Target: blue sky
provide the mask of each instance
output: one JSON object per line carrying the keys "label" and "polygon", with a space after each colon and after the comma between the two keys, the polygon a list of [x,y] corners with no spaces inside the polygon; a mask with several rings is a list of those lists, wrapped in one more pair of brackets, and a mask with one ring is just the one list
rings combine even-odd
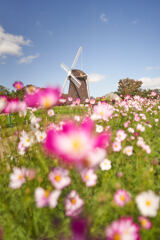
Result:
{"label": "blue sky", "polygon": [[14,81],[20,80],[26,84],[33,84],[37,86],[56,85],[62,86],[67,74],[60,67],[60,63],[63,62],[70,67],[78,49],[82,44],[83,48],[82,56],[77,63],[76,68],[80,68],[91,76],[91,80],[95,80],[97,82],[90,82],[90,91],[92,96],[101,96],[117,89],[118,81],[123,78],[129,77],[137,80],[142,79],[146,88],[153,88],[160,87],[160,0],[67,0],[0,0],[0,84],[11,88]]}

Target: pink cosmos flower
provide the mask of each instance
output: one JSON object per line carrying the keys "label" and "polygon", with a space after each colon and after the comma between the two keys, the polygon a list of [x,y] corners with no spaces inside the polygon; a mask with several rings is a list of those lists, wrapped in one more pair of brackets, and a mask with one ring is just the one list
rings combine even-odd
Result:
{"label": "pink cosmos flower", "polygon": [[56,207],[58,199],[60,195],[61,191],[57,190],[52,191],[51,193],[47,190],[42,189],[44,188],[39,187],[37,188],[36,188],[35,192],[35,196],[36,206],[39,208],[44,207],[48,205],[49,205],[51,209],[52,208]]}
{"label": "pink cosmos flower", "polygon": [[24,155],[26,148],[23,143],[23,142],[20,141],[18,144],[18,152],[20,155]]}
{"label": "pink cosmos flower", "polygon": [[154,97],[158,94],[156,92],[152,91],[151,94],[152,97]]}
{"label": "pink cosmos flower", "polygon": [[21,81],[17,81],[13,84],[13,88],[14,87],[18,90],[19,90],[23,89],[24,86],[22,82]]}
{"label": "pink cosmos flower", "polygon": [[49,109],[47,113],[49,117],[50,115],[50,117],[54,116],[54,110],[53,109]]}
{"label": "pink cosmos flower", "polygon": [[117,205],[121,207],[125,206],[127,202],[129,202],[131,198],[129,193],[124,189],[121,189],[117,190],[114,196],[114,201]]}
{"label": "pink cosmos flower", "polygon": [[102,119],[108,121],[108,120],[112,115],[114,110],[113,106],[109,105],[111,104],[103,103],[99,102],[97,106],[96,104],[93,109],[93,113],[92,118],[95,120]]}
{"label": "pink cosmos flower", "polygon": [[33,94],[26,94],[25,97],[25,101],[28,107],[36,107],[45,108],[49,108],[56,104],[58,102],[60,94],[60,92],[58,88],[54,88],[48,87],[49,88],[41,89],[40,89]]}
{"label": "pink cosmos flower", "polygon": [[65,200],[65,207],[66,215],[69,216],[74,216],[78,215],[81,211],[84,204],[84,202],[79,196],[75,190],[72,190],[68,195],[66,199]]}
{"label": "pink cosmos flower", "polygon": [[26,93],[30,95],[32,95],[39,91],[40,88],[36,87],[32,85],[29,85],[31,86],[26,87]]}
{"label": "pink cosmos flower", "polygon": [[113,141],[112,147],[114,152],[119,152],[121,150],[122,146],[121,147],[121,142],[117,141],[115,141],[114,143]]}
{"label": "pink cosmos flower", "polygon": [[127,156],[131,156],[133,153],[133,146],[126,146],[123,151],[123,153],[127,155]]}
{"label": "pink cosmos flower", "polygon": [[116,221],[113,221],[110,226],[106,228],[106,234],[107,240],[140,240],[139,229],[138,225],[135,223],[133,221],[131,217],[126,217],[128,218],[122,218]]}
{"label": "pink cosmos flower", "polygon": [[80,98],[77,98],[76,101],[75,101],[78,106],[80,103]]}
{"label": "pink cosmos flower", "polygon": [[96,185],[97,177],[97,175],[95,174],[93,169],[86,169],[82,171],[81,174],[81,175],[83,182],[85,182],[87,187],[91,187],[95,185]]}
{"label": "pink cosmos flower", "polygon": [[139,216],[138,219],[140,223],[142,228],[146,229],[150,229],[152,227],[152,223],[151,222],[148,218],[143,216]]}
{"label": "pink cosmos flower", "polygon": [[140,118],[138,114],[135,114],[134,119],[134,120],[138,122],[139,120],[140,122]]}
{"label": "pink cosmos flower", "polygon": [[68,97],[68,101],[71,102],[73,101],[73,98],[72,97]]}
{"label": "pink cosmos flower", "polygon": [[90,104],[93,104],[91,105],[95,104],[95,99],[93,98],[91,99],[90,100]]}
{"label": "pink cosmos flower", "polygon": [[50,172],[48,177],[51,182],[56,189],[60,190],[67,186],[71,183],[71,180],[69,176],[69,171],[65,169],[61,168],[55,168],[54,170]]}
{"label": "pink cosmos flower", "polygon": [[124,127],[127,128],[129,126],[130,122],[130,120],[128,120],[128,121],[124,123]]}
{"label": "pink cosmos flower", "polygon": [[4,111],[2,110],[4,110],[6,105],[7,105],[8,100],[6,96],[0,96],[0,113]]}
{"label": "pink cosmos flower", "polygon": [[139,124],[137,124],[137,127],[136,127],[138,131],[144,132],[145,131],[145,127],[143,125]]}
{"label": "pink cosmos flower", "polygon": [[25,177],[26,169],[24,167],[20,168],[14,167],[13,170],[13,172],[10,176],[10,184],[9,186],[14,189],[20,188],[23,184],[23,182],[24,184],[26,180]]}
{"label": "pink cosmos flower", "polygon": [[96,151],[96,149],[103,149],[107,147],[109,143],[110,137],[110,133],[108,132],[104,132],[98,135],[94,135],[94,125],[92,121],[88,118],[83,122],[82,122],[81,126],[77,126],[74,122],[67,122],[63,125],[61,130],[57,131],[54,129],[49,129],[47,132],[47,137],[45,141],[44,146],[47,152],[52,155],[56,155],[62,159],[64,161],[68,163],[72,163],[76,165],[83,164],[81,165],[89,164],[89,158],[92,158],[92,153]]}
{"label": "pink cosmos flower", "polygon": [[127,135],[124,130],[118,130],[116,133],[116,141],[122,142],[127,136]]}

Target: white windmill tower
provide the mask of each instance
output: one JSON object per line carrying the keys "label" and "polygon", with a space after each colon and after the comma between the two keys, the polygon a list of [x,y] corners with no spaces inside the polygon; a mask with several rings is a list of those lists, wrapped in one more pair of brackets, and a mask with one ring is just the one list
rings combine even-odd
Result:
{"label": "white windmill tower", "polygon": [[65,70],[67,73],[67,77],[64,82],[63,86],[61,90],[61,95],[63,94],[68,80],[70,81],[69,87],[68,96],[70,96],[74,99],[72,100],[76,100],[76,98],[80,98],[81,102],[84,102],[86,98],[90,98],[89,90],[88,77],[82,70],[74,69],[75,66],[77,62],[82,51],[82,46],[80,46],[80,47],[78,50],[74,60],[70,69],[63,63],[61,64],[61,68]]}

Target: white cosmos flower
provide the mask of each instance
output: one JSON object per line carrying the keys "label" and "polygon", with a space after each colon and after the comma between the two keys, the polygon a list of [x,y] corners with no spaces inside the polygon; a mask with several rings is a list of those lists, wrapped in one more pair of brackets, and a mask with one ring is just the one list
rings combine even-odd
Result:
{"label": "white cosmos flower", "polygon": [[160,200],[159,196],[158,196],[151,190],[150,190],[146,192],[143,192],[137,195],[135,200],[137,204],[137,206],[139,210],[143,216],[154,217],[157,215],[157,212],[159,208]]}
{"label": "white cosmos flower", "polygon": [[25,177],[26,170],[23,166],[21,169],[16,167],[14,168],[13,169],[13,173],[11,173],[10,178],[10,182],[9,186],[14,189],[20,188],[26,180]]}
{"label": "white cosmos flower", "polygon": [[99,133],[103,132],[103,126],[97,124],[96,127],[96,132]]}
{"label": "white cosmos flower", "polygon": [[127,155],[127,156],[131,156],[133,153],[133,146],[126,146],[123,151],[123,153]]}
{"label": "white cosmos flower", "polygon": [[33,143],[33,138],[28,135],[25,131],[22,131],[21,135],[20,140],[24,147],[28,147],[32,145]]}
{"label": "white cosmos flower", "polygon": [[137,124],[137,130],[142,131],[140,132],[144,132],[145,131],[145,127],[143,125],[139,124]]}
{"label": "white cosmos flower", "polygon": [[46,137],[46,133],[44,131],[42,132],[40,131],[36,131],[35,134],[36,138],[38,142],[43,142],[44,141]]}
{"label": "white cosmos flower", "polygon": [[111,161],[106,158],[107,159],[104,159],[100,164],[101,171],[102,169],[103,171],[106,170],[110,170],[111,168]]}
{"label": "white cosmos flower", "polygon": [[47,115],[51,117],[52,116],[54,116],[54,110],[53,109],[49,109],[47,113],[49,114]]}

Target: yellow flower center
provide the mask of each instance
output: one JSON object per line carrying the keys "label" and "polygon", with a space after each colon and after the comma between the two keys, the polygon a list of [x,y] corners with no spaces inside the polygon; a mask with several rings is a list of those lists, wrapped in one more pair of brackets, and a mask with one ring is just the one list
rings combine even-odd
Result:
{"label": "yellow flower center", "polygon": [[33,93],[35,89],[33,86],[30,86],[29,89],[30,92]]}
{"label": "yellow flower center", "polygon": [[56,177],[55,175],[55,179],[58,183],[61,179],[61,176],[57,175]]}
{"label": "yellow flower center", "polygon": [[21,173],[18,178],[20,180],[24,179],[23,178],[23,175]]}
{"label": "yellow flower center", "polygon": [[123,202],[125,199],[124,195],[121,195],[120,198]]}
{"label": "yellow flower center", "polygon": [[147,224],[147,220],[145,219],[143,219],[140,221],[142,226],[146,226]]}
{"label": "yellow flower center", "polygon": [[73,198],[71,199],[71,203],[75,205],[76,204],[76,200],[77,199]]}
{"label": "yellow flower center", "polygon": [[47,190],[45,190],[44,194],[45,198],[48,198],[49,194],[49,191]]}
{"label": "yellow flower center", "polygon": [[104,112],[102,111],[100,111],[99,115],[102,116],[104,116]]}
{"label": "yellow flower center", "polygon": [[42,104],[44,108],[48,108],[52,106],[52,101],[50,97],[46,97],[43,99],[43,103]]}
{"label": "yellow flower center", "polygon": [[149,200],[147,200],[146,203],[147,206],[150,206],[151,205],[151,201]]}
{"label": "yellow flower center", "polygon": [[120,234],[116,233],[113,238],[113,240],[121,240],[121,238]]}
{"label": "yellow flower center", "polygon": [[30,142],[30,139],[28,138],[25,140],[28,142]]}
{"label": "yellow flower center", "polygon": [[72,144],[74,150],[81,150],[82,146],[82,144],[79,139],[74,139],[73,143]]}
{"label": "yellow flower center", "polygon": [[86,181],[90,180],[89,179],[89,175],[86,175],[85,178]]}
{"label": "yellow flower center", "polygon": [[17,85],[17,89],[20,89],[20,85],[18,83]]}

